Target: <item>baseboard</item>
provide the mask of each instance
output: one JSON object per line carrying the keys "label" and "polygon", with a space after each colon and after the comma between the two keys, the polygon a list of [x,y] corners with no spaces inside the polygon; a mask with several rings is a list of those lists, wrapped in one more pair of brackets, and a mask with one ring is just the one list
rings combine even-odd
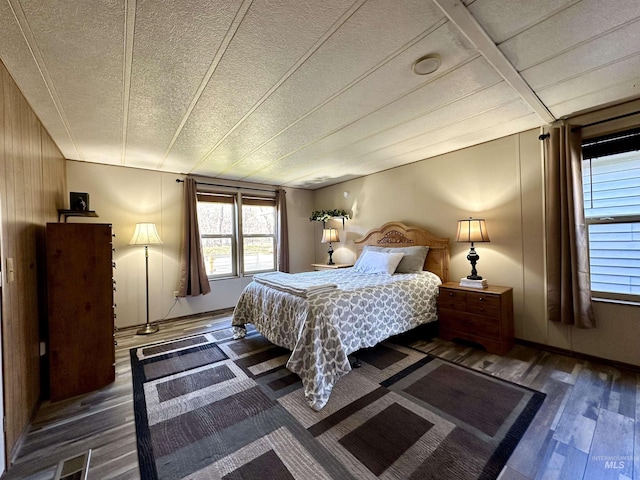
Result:
{"label": "baseboard", "polygon": [[604,364],[610,366],[620,369],[623,369],[631,371],[635,373],[640,373],[640,366],[591,355],[562,348],[516,338],[515,343],[522,345],[557,354],[565,355],[571,357],[580,359],[591,362]]}
{"label": "baseboard", "polygon": [[17,438],[11,450],[11,451],[5,453],[0,451],[0,454],[5,454],[5,471],[8,472],[15,461],[16,461],[26,437],[30,430],[43,401],[42,397],[41,395],[31,411],[30,418]]}
{"label": "baseboard", "polygon": [[[184,321],[227,315],[233,313],[234,307],[227,308],[210,311],[165,319],[150,322],[150,323],[160,325],[178,321]],[[117,332],[126,332],[130,330],[137,330],[144,326],[144,324],[140,325],[137,325],[121,327],[117,327]]]}

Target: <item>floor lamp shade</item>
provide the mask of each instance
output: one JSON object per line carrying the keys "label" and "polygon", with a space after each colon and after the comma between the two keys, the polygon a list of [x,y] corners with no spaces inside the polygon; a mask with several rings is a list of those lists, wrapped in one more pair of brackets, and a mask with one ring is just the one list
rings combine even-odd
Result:
{"label": "floor lamp shade", "polygon": [[145,279],[146,293],[146,326],[140,329],[136,333],[140,335],[147,335],[157,332],[160,328],[156,325],[150,325],[149,316],[149,279],[148,260],[149,256],[148,251],[148,245],[162,244],[162,243],[155,224],[153,223],[138,223],[130,240],[129,245],[143,245],[145,248],[145,271],[146,275]]}
{"label": "floor lamp shade", "polygon": [[157,231],[156,225],[153,223],[137,223],[134,232],[130,241],[128,245],[143,245],[162,244],[162,242]]}

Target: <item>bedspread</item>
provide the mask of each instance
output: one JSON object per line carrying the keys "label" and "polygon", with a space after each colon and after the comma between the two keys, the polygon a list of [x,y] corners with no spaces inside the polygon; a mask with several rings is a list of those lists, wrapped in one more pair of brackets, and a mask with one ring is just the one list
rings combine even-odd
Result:
{"label": "bedspread", "polygon": [[286,367],[301,378],[307,403],[315,410],[320,410],[327,402],[333,387],[340,377],[351,371],[348,355],[362,348],[371,347],[391,336],[411,330],[417,326],[437,319],[437,287],[441,282],[438,276],[429,272],[390,275],[357,273],[348,268],[315,272],[308,272],[292,275],[303,279],[307,285],[312,278],[320,284],[337,284],[337,289],[304,297],[271,288],[254,281],[245,288],[234,311],[232,324],[239,338],[245,333],[244,325],[250,323],[270,341],[291,351]]}

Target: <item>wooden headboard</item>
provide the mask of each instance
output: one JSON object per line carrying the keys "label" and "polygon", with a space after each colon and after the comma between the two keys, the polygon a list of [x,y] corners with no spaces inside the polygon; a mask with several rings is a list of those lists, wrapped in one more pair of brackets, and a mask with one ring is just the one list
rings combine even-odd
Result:
{"label": "wooden headboard", "polygon": [[389,222],[379,228],[371,230],[361,238],[354,241],[356,248],[358,258],[362,252],[365,245],[370,245],[388,247],[429,246],[429,251],[423,269],[430,271],[438,275],[444,283],[448,281],[449,260],[450,256],[449,247],[449,239],[437,237],[421,227],[409,226],[399,222]]}

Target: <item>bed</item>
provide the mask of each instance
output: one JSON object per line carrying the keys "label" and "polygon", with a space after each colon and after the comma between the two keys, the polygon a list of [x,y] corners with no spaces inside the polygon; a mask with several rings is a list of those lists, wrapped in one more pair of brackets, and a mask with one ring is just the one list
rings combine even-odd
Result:
{"label": "bed", "polygon": [[[292,352],[285,366],[301,378],[305,397],[311,408],[318,411],[327,403],[332,389],[340,377],[351,371],[349,355],[363,348],[371,347],[394,335],[406,332],[420,325],[437,320],[436,298],[439,284],[448,280],[449,255],[449,240],[440,238],[421,228],[397,222],[390,222],[354,241],[358,256],[356,267],[291,274],[276,272],[254,276],[254,280],[244,289],[234,310],[232,324],[237,339],[246,335],[246,324],[253,324],[258,331],[271,342]],[[400,257],[396,252],[409,252],[401,258],[414,262],[409,270],[398,265],[398,270],[406,273],[380,274],[362,273],[363,261],[380,254],[371,252],[384,251],[385,258]],[[413,252],[424,246],[429,248],[425,259],[416,267]]]}

